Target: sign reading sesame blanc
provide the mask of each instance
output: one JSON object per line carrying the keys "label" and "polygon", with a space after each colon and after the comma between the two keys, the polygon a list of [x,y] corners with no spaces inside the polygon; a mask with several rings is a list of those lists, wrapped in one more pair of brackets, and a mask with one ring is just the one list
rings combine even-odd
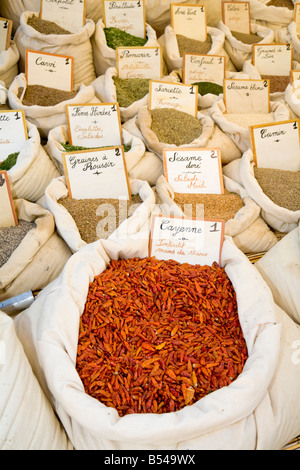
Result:
{"label": "sign reading sesame blanc", "polygon": [[66,152],[62,154],[63,161],[66,180],[69,193],[69,197],[76,199],[95,199],[99,198],[108,199],[116,199],[123,198],[129,200],[131,199],[131,195],[125,159],[123,146],[118,146],[114,147],[108,147],[104,149],[93,149],[71,152]]}
{"label": "sign reading sesame blanc", "polygon": [[268,75],[289,76],[292,68],[293,54],[293,46],[288,43],[284,44],[254,44],[252,47],[252,60],[253,64],[261,75]]}
{"label": "sign reading sesame blanc", "polygon": [[189,114],[195,117],[197,116],[198,98],[198,86],[194,85],[189,85],[178,83],[158,81],[151,80],[149,87],[149,110],[160,108],[172,108]]}
{"label": "sign reading sesame blanc", "polygon": [[146,46],[142,47],[118,47],[116,50],[116,59],[117,71],[119,78],[123,79],[130,78],[139,78],[160,80],[163,74],[163,55],[160,47],[149,47]]}
{"label": "sign reading sesame blanc", "polygon": [[0,227],[9,227],[18,225],[18,221],[14,205],[9,182],[8,176],[6,171],[0,171],[0,208],[1,206],[0,215]]}
{"label": "sign reading sesame blanc", "polygon": [[0,161],[5,160],[9,155],[14,153],[19,152],[25,142],[28,138],[27,126],[26,123],[25,114],[23,110],[5,110],[0,112]]}
{"label": "sign reading sesame blanc", "polygon": [[27,85],[39,85],[64,91],[73,91],[73,57],[66,56],[30,50],[26,50],[26,70],[25,70]]}
{"label": "sign reading sesame blanc", "polygon": [[66,105],[66,114],[68,127],[69,141],[70,145],[89,148],[117,146],[123,144],[119,107],[118,103],[85,104],[80,104]]}
{"label": "sign reading sesame blanc", "polygon": [[145,9],[144,0],[103,0],[104,9],[103,13],[104,19],[104,23],[106,27],[114,27],[126,32],[137,37],[146,38],[146,32]]}
{"label": "sign reading sesame blanc", "polygon": [[186,194],[190,193],[195,194],[224,194],[224,188],[220,150],[217,148],[177,148],[169,149],[165,148],[163,152],[164,175],[174,191],[174,192]]}
{"label": "sign reading sesame blanc", "polygon": [[170,6],[171,26],[174,30],[176,34],[182,35],[186,37],[200,41],[205,41],[207,37],[206,9],[204,5],[185,4],[175,3],[171,3]]}
{"label": "sign reading sesame blanc", "polygon": [[86,5],[86,0],[41,0],[40,7],[40,18],[49,21],[55,22],[56,24],[70,33],[75,33],[79,31],[85,24]]}
{"label": "sign reading sesame blanc", "polygon": [[253,153],[253,157],[255,165],[260,168],[268,168],[295,171],[300,171],[300,119],[292,120],[270,123],[263,125],[250,126],[251,144]]}
{"label": "sign reading sesame blanc", "polygon": [[250,20],[250,2],[224,1],[222,3],[222,19],[224,24],[232,31],[244,33],[249,34],[251,33]]}
{"label": "sign reading sesame blanc", "polygon": [[7,19],[3,18],[0,17],[0,52],[2,52],[8,49],[10,44],[12,29],[13,24],[12,20]]}
{"label": "sign reading sesame blanc", "polygon": [[225,56],[214,55],[192,54],[186,53],[188,54],[184,54],[183,71],[183,83],[188,84],[192,84],[198,82],[208,82],[215,83],[221,86],[223,86],[225,75]]}
{"label": "sign reading sesame blanc", "polygon": [[264,79],[259,80],[255,79],[251,80],[245,79],[240,79],[236,80],[232,79],[225,79],[223,90],[224,102],[226,109],[226,113],[243,113],[247,114],[262,113],[266,114],[270,112],[270,80]]}
{"label": "sign reading sesame blanc", "polygon": [[192,218],[185,218],[169,216],[156,215],[152,217],[149,255],[162,260],[167,260],[172,259],[181,263],[185,262],[192,264],[207,265],[211,266],[214,262],[221,263],[221,255],[224,238],[224,221],[220,220],[204,220]]}

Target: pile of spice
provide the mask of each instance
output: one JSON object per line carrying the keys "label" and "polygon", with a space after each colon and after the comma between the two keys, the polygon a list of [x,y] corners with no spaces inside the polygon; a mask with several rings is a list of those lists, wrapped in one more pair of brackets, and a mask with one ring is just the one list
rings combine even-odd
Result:
{"label": "pile of spice", "polygon": [[[22,104],[26,106],[32,106],[34,105],[47,107],[50,106],[54,106],[64,101],[72,99],[77,95],[77,91],[72,91],[70,92],[53,88],[47,87],[40,85],[27,85],[24,95],[22,99]],[[20,87],[18,91],[18,97],[21,98],[24,88]]]}
{"label": "pile of spice", "polygon": [[281,207],[294,211],[300,210],[300,171],[291,171],[276,169],[254,167],[254,175],[258,183],[262,189],[265,195],[269,197],[274,203]]}
{"label": "pile of spice", "polygon": [[171,108],[156,108],[150,111],[152,120],[151,123],[151,129],[156,135],[159,141],[169,144],[174,144],[178,146],[191,143],[201,135],[203,127],[200,121],[195,117],[187,113]]}
{"label": "pile of spice", "polygon": [[219,95],[223,93],[223,86],[217,84],[212,82],[196,82],[191,85],[197,85],[198,87],[198,93],[202,96],[209,94]]}
{"label": "pile of spice", "polygon": [[290,83],[290,76],[286,76],[282,75],[283,76],[277,75],[261,75],[261,79],[269,79],[270,81],[270,93],[283,92],[284,92],[286,88]]}
{"label": "pile of spice", "polygon": [[104,28],[104,32],[106,39],[107,46],[115,50],[118,47],[134,47],[136,46],[143,47],[146,43],[148,39],[135,36],[128,33],[118,28],[112,27]]}
{"label": "pile of spice", "polygon": [[7,262],[12,254],[19,245],[30,230],[36,227],[35,223],[29,222],[21,219],[18,221],[18,225],[9,227],[0,227],[0,268]]}
{"label": "pile of spice", "polygon": [[[72,152],[86,150],[92,150],[107,148],[105,147],[90,147],[76,146],[72,145],[68,142],[64,143],[61,143],[61,144],[66,152]],[[123,147],[125,153],[132,149],[130,145],[124,145]]]}
{"label": "pile of spice", "polygon": [[9,154],[6,158],[6,159],[1,162],[0,165],[0,171],[6,170],[7,171],[8,171],[16,164],[19,153],[20,152],[14,152],[16,153]]}
{"label": "pile of spice", "polygon": [[48,35],[52,34],[61,35],[67,34],[71,34],[71,33],[58,25],[54,22],[42,19],[38,17],[34,16],[32,16],[32,17],[28,19],[27,24],[42,34]]}
{"label": "pile of spice", "polygon": [[131,195],[131,200],[115,199],[76,199],[68,197],[60,198],[57,202],[65,207],[72,217],[77,227],[81,237],[86,243],[92,243],[96,241],[100,238],[105,239],[109,237],[118,227],[122,222],[132,215],[139,205],[143,202],[139,195]]}
{"label": "pile of spice", "polygon": [[252,33],[249,34],[240,32],[232,31],[231,32],[231,33],[236,39],[240,41],[244,44],[250,44],[248,45],[259,43],[262,39],[261,37],[256,34],[252,34]]}
{"label": "pile of spice", "polygon": [[115,408],[120,416],[132,413],[166,413],[176,411],[194,403],[211,392],[227,386],[241,374],[248,354],[237,311],[236,293],[224,269],[215,264],[208,266],[192,265],[171,260],[163,261],[152,258],[132,258],[111,261],[106,270],[96,277],[90,284],[85,307],[80,322],[76,369],[84,385],[85,392],[107,406]]}
{"label": "pile of spice", "polygon": [[141,99],[149,93],[149,85],[150,79],[136,78],[129,78],[123,79],[116,76],[113,79],[116,89],[117,99],[119,106],[125,108],[129,106],[133,103]]}
{"label": "pile of spice", "polygon": [[272,113],[254,113],[250,114],[242,113],[225,113],[224,116],[227,120],[236,124],[240,126],[241,127],[247,128],[254,125],[270,123],[275,121],[274,117]]}
{"label": "pile of spice", "polygon": [[205,41],[200,41],[193,39],[187,37],[183,35],[177,34],[176,36],[179,52],[180,58],[181,56],[182,58],[185,53],[196,54],[206,54],[211,50],[212,44],[212,40],[210,35],[207,35],[207,37]]}
{"label": "pile of spice", "polygon": [[270,0],[267,4],[267,6],[284,7],[285,7],[291,10],[294,10],[294,4],[293,0]]}

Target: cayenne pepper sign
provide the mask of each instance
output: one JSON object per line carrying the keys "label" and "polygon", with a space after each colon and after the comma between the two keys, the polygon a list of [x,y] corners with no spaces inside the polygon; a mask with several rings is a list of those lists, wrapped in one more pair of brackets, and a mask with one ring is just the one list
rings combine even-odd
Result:
{"label": "cayenne pepper sign", "polygon": [[0,227],[7,227],[14,226],[18,225],[18,220],[14,206],[13,201],[12,195],[7,173],[6,171],[0,171],[0,208],[1,206],[0,215]]}

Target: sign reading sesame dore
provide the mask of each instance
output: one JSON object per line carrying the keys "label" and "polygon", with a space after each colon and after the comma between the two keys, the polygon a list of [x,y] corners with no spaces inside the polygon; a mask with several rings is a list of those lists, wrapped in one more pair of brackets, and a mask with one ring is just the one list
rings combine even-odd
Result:
{"label": "sign reading sesame dore", "polygon": [[225,75],[225,56],[214,55],[194,54],[186,53],[183,57],[184,60],[183,65],[183,84],[193,84],[197,82],[207,82],[214,83],[218,85],[223,86]]}
{"label": "sign reading sesame dore", "polygon": [[234,113],[256,114],[264,113],[266,114],[270,112],[270,79],[252,79],[254,80],[242,79],[235,80],[233,79],[225,79],[224,82],[223,92],[225,108],[227,114]]}
{"label": "sign reading sesame dore", "polygon": [[231,2],[223,1],[222,4],[222,18],[223,22],[231,31],[249,34],[251,33],[250,18],[250,2],[239,2],[235,1]]}
{"label": "sign reading sesame dore", "polygon": [[105,27],[114,27],[126,32],[137,37],[146,38],[146,32],[145,9],[144,0],[103,0],[103,16]]}
{"label": "sign reading sesame dore", "polygon": [[136,46],[132,47],[116,47],[116,66],[118,75],[120,79],[132,78],[153,79],[160,80],[163,74],[163,55],[160,47],[146,47],[148,46],[141,47]]}
{"label": "sign reading sesame dore", "polygon": [[185,4],[175,3],[171,3],[170,8],[171,26],[174,30],[176,34],[200,41],[205,41],[207,38],[207,31],[206,10],[204,5]]}
{"label": "sign reading sesame dore", "polygon": [[253,157],[255,165],[260,168],[268,168],[292,171],[300,171],[300,119],[284,121],[262,125],[250,126],[251,144],[253,153]]}
{"label": "sign reading sesame dore", "polygon": [[0,52],[2,52],[8,49],[10,45],[11,36],[13,23],[12,20],[7,19],[3,18],[0,18]]}
{"label": "sign reading sesame dore", "polygon": [[217,148],[179,148],[167,149],[163,149],[163,155],[164,173],[167,180],[175,193],[180,193],[185,194],[189,193],[206,194],[224,194],[224,188],[220,150]]}
{"label": "sign reading sesame dore", "polygon": [[252,59],[253,64],[257,69],[260,75],[266,75],[289,76],[292,69],[293,51],[293,46],[288,43],[284,44],[255,44],[251,47],[253,48]]}
{"label": "sign reading sesame dore", "polygon": [[160,108],[172,108],[189,114],[195,117],[197,116],[198,102],[198,85],[189,85],[177,83],[157,81],[151,80],[149,87],[149,110]]}
{"label": "sign reading sesame dore", "polygon": [[25,142],[28,138],[27,127],[26,123],[25,114],[23,110],[19,110],[8,110],[0,111],[0,158],[2,161],[10,155],[14,153],[19,152]]}
{"label": "sign reading sesame dore", "polygon": [[150,245],[149,249],[150,255],[162,260],[167,260],[172,259],[181,263],[186,263],[212,266],[213,262],[221,263],[221,255],[224,238],[224,221],[218,220],[204,220],[192,218],[184,218],[171,216],[156,215],[152,217],[152,222],[150,238]]}
{"label": "sign reading sesame dore", "polygon": [[0,215],[0,227],[7,227],[14,226],[18,225],[18,221],[14,205],[7,173],[6,171],[0,171],[0,208],[1,206]]}
{"label": "sign reading sesame dore", "polygon": [[84,26],[86,18],[86,0],[72,0],[68,1],[52,0],[41,0],[40,7],[40,18],[44,20],[55,22],[56,24],[70,33],[76,33]]}

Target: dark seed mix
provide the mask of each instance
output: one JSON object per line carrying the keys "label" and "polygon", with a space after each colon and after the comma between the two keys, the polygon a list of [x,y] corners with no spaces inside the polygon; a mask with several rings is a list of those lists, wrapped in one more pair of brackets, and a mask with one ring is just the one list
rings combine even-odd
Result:
{"label": "dark seed mix", "polygon": [[[64,101],[70,100],[76,96],[78,92],[74,91],[70,92],[42,86],[43,85],[28,85],[26,89],[24,96],[22,100],[22,104],[26,106],[32,106],[34,105],[47,107],[50,106],[54,106]],[[19,88],[18,95],[19,99],[21,96],[24,88]]]}
{"label": "dark seed mix", "polygon": [[19,245],[30,230],[36,227],[36,223],[29,222],[22,219],[18,221],[18,225],[10,227],[0,227],[0,267],[2,267],[9,259],[12,254]]}
{"label": "dark seed mix", "polygon": [[27,22],[27,24],[42,34],[48,35],[52,34],[61,35],[67,34],[71,34],[71,33],[58,25],[54,22],[42,19],[38,17],[34,16],[30,18],[29,18]]}
{"label": "dark seed mix", "polygon": [[285,7],[291,10],[294,10],[294,4],[293,0],[269,0],[271,1],[267,3],[267,6],[284,7]]}
{"label": "dark seed mix", "polygon": [[179,34],[176,35],[179,52],[180,57],[182,57],[185,53],[196,54],[206,54],[211,50],[212,44],[212,40],[210,35],[207,35],[207,37],[205,41],[200,41],[193,39],[187,37]]}
{"label": "dark seed mix", "polygon": [[290,171],[284,170],[254,167],[254,175],[258,183],[266,196],[267,196],[277,205],[293,211],[300,210],[300,171]]}
{"label": "dark seed mix", "polygon": [[178,146],[191,143],[201,135],[203,127],[200,121],[195,117],[187,113],[170,108],[157,108],[150,111],[152,120],[151,125],[151,129],[156,135],[159,141],[168,144],[174,144]]}
{"label": "dark seed mix", "polygon": [[259,43],[262,39],[261,37],[256,34],[249,34],[240,32],[232,31],[231,30],[231,34],[238,40],[245,44],[254,44]]}
{"label": "dark seed mix", "polygon": [[270,93],[280,92],[284,92],[286,88],[290,83],[290,76],[269,75],[261,75],[262,80],[263,79],[269,79],[270,81]]}

